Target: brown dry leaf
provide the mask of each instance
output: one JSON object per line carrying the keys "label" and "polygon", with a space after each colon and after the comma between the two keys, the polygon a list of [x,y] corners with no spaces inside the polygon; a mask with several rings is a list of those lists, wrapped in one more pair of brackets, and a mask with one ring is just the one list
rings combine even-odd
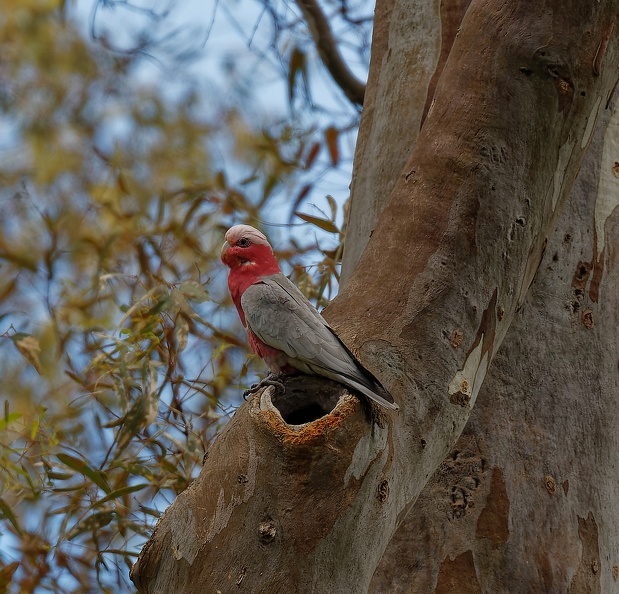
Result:
{"label": "brown dry leaf", "polygon": [[339,131],[335,128],[331,126],[327,128],[324,132],[326,143],[330,154],[331,162],[334,167],[339,163],[339,149],[338,147]]}
{"label": "brown dry leaf", "polygon": [[19,566],[19,562],[13,562],[9,564],[0,568],[0,592],[5,592],[12,581],[12,577],[16,570]]}
{"label": "brown dry leaf", "polygon": [[39,355],[41,350],[38,339],[31,335],[17,335],[12,339],[17,349],[37,371],[41,375],[44,373],[40,362]]}

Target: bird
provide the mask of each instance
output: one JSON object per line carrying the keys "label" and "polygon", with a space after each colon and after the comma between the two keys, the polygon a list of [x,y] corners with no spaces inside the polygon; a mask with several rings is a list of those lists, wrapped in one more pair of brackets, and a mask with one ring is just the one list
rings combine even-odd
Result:
{"label": "bird", "polygon": [[254,353],[264,360],[270,369],[271,375],[265,382],[283,385],[277,380],[283,376],[301,373],[326,377],[350,388],[388,409],[394,411],[399,409],[392,397],[369,371],[363,367],[320,314],[292,281],[283,274],[271,247],[265,235],[252,226],[242,224],[233,226],[226,232],[220,255],[222,262],[229,267],[228,287],[242,323],[247,332],[249,344]]}

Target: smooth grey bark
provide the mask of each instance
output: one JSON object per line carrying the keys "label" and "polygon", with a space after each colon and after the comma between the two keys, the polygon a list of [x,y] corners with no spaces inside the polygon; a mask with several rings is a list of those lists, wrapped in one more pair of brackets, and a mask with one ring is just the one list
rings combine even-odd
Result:
{"label": "smooth grey bark", "polygon": [[310,403],[328,410],[329,397],[316,397],[320,390],[314,382],[296,398],[272,404],[270,390],[254,396],[236,415],[212,448],[200,476],[165,513],[131,574],[142,592],[237,592],[366,592],[375,569],[396,528],[465,426],[489,367],[527,293],[605,101],[616,80],[617,35],[604,36],[616,17],[619,1],[588,4],[555,1],[533,6],[528,2],[493,2],[480,0],[472,2],[437,85],[436,96],[407,165],[396,183],[378,224],[351,278],[326,315],[341,336],[392,393],[403,409],[395,415],[366,414],[357,399],[345,395],[331,412],[305,424],[292,425],[292,418]]}

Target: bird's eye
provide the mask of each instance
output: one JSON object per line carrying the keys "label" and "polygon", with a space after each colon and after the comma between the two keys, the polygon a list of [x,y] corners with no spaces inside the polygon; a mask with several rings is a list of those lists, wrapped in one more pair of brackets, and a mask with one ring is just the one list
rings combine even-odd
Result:
{"label": "bird's eye", "polygon": [[240,239],[239,239],[236,245],[239,247],[248,247],[252,244],[251,243],[250,239],[246,238],[242,238]]}

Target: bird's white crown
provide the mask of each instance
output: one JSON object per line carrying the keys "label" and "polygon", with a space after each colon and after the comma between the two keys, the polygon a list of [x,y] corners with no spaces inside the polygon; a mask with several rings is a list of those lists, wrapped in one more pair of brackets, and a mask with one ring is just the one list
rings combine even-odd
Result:
{"label": "bird's white crown", "polygon": [[253,244],[257,244],[270,245],[265,235],[255,228],[249,225],[240,224],[232,227],[225,233],[225,239],[230,245],[234,245],[242,238],[247,238],[251,240]]}

